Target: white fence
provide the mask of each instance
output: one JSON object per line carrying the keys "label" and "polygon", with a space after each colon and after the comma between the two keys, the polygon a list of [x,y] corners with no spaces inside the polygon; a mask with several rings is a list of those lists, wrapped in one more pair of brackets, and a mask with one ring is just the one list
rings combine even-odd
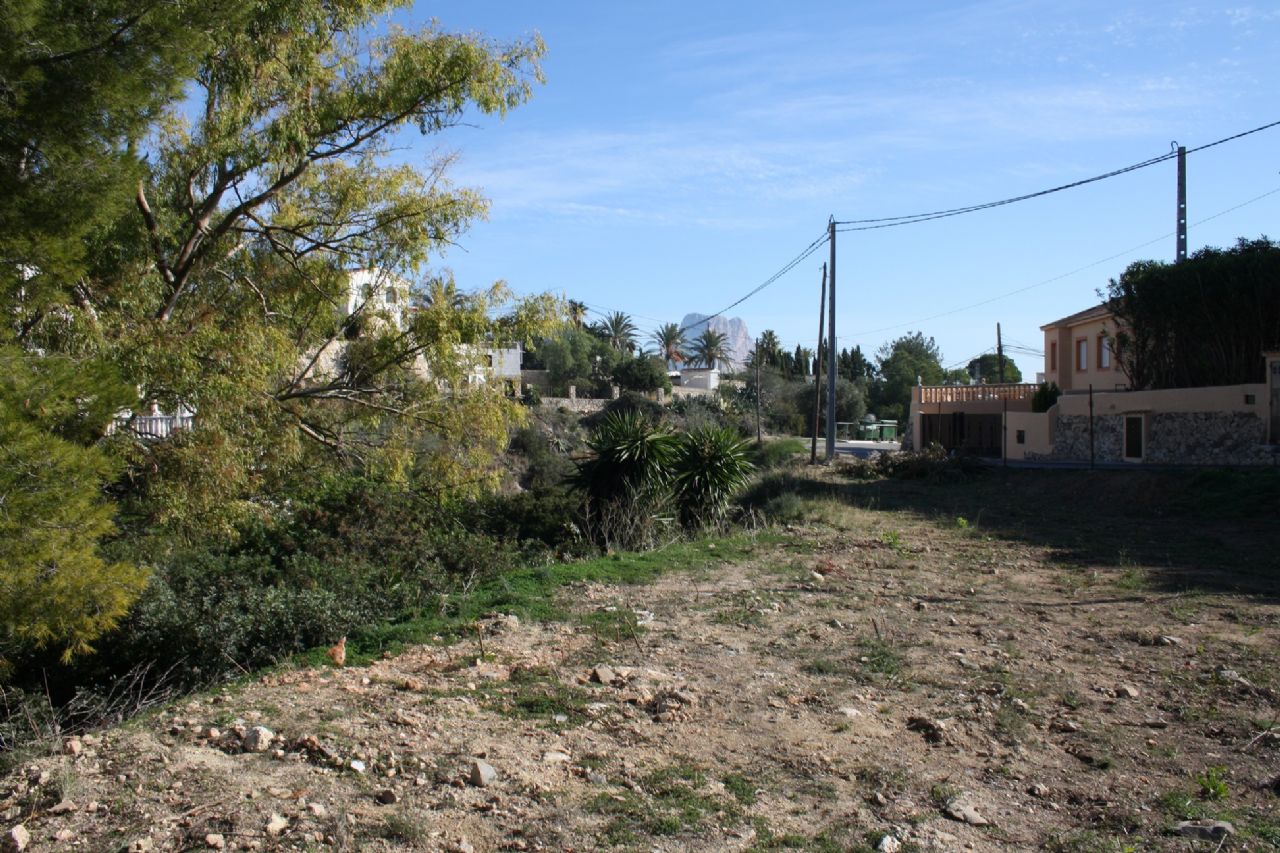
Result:
{"label": "white fence", "polygon": [[117,417],[108,428],[108,434],[124,431],[131,432],[141,438],[148,439],[165,439],[171,436],[176,430],[191,429],[194,423],[194,415],[167,415],[137,416],[127,415]]}

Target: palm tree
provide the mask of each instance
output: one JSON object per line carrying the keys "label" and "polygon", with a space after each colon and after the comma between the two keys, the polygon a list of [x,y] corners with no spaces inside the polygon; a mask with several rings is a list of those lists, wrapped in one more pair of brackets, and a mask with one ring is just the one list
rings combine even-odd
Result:
{"label": "palm tree", "polygon": [[662,325],[651,334],[650,340],[658,346],[658,355],[664,359],[669,369],[673,369],[675,364],[686,361],[687,357],[683,351],[688,345],[684,332],[677,323],[671,322]]}
{"label": "palm tree", "polygon": [[569,300],[567,304],[567,312],[570,323],[576,328],[582,328],[587,314],[587,306],[582,302],[575,300]]}
{"label": "palm tree", "polygon": [[621,352],[634,352],[636,345],[637,328],[629,316],[623,312],[611,312],[596,328],[597,333],[615,349]]}
{"label": "palm tree", "polygon": [[757,348],[760,355],[763,359],[762,364],[766,366],[778,366],[780,361],[780,352],[781,344],[774,330],[765,330],[758,340]]}
{"label": "palm tree", "polygon": [[695,340],[693,344],[693,361],[713,370],[720,362],[728,369],[731,365],[726,344],[728,335],[707,327]]}

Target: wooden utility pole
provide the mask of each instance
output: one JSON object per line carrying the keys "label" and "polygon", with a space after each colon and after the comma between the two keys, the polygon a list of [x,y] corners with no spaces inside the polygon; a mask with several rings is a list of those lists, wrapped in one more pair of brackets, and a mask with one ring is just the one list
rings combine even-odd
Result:
{"label": "wooden utility pole", "polygon": [[1181,262],[1187,260],[1187,241],[1186,176],[1186,146],[1177,146],[1177,235],[1176,262]]}
{"label": "wooden utility pole", "polygon": [[758,337],[755,344],[755,351],[754,356],[756,372],[755,402],[757,429],[757,445],[762,445],[761,416],[761,364],[762,356],[760,348],[760,338]]}
{"label": "wooden utility pole", "polygon": [[1000,323],[997,323],[997,347],[998,369],[998,380],[1000,384],[1005,384],[1005,370]]}
{"label": "wooden utility pole", "polygon": [[835,331],[836,317],[836,223],[833,215],[829,221],[829,232],[830,254],[828,272],[829,282],[828,303],[828,390],[825,457],[828,462],[832,461],[835,455],[836,405],[837,343]]}
{"label": "wooden utility pole", "polygon": [[820,416],[821,385],[822,377],[822,356],[823,326],[825,318],[826,289],[827,281],[827,266],[825,262],[822,266],[822,277],[820,301],[820,310],[817,342],[815,352],[815,376],[814,380],[815,394],[811,440],[811,455],[810,464],[816,464],[817,458],[817,439]]}

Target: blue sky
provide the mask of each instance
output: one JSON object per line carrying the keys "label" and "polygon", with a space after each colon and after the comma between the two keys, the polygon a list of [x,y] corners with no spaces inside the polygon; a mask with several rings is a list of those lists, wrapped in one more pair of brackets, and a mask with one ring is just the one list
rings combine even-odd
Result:
{"label": "blue sky", "polygon": [[[970,4],[698,2],[601,3],[443,2],[398,14],[397,22],[416,28],[433,15],[443,28],[508,40],[539,32],[547,43],[546,84],[504,120],[482,116],[437,138],[413,140],[410,160],[455,151],[454,181],[482,189],[493,207],[441,260],[467,288],[504,278],[520,294],[553,290],[602,311],[625,310],[645,332],[690,312],[715,313],[767,279],[821,235],[831,214],[839,220],[901,215],[996,200],[1078,180],[1166,153],[1172,141],[1191,147],[1280,119],[1280,4],[991,2]],[[1173,260],[1176,170],[1172,161],[1107,181],[995,210],[907,227],[838,235],[838,347],[859,345],[869,354],[898,335],[917,330],[937,339],[949,366],[993,347],[997,320],[1007,340],[1040,349],[1040,325],[1097,303],[1097,290],[1136,259]],[[1280,127],[1189,156],[1190,248],[1230,245],[1239,236],[1279,235],[1280,191],[1280,164]],[[823,250],[734,311],[754,334],[771,327],[787,346],[813,346]],[[1025,374],[1041,369],[1039,358],[1015,355]]]}

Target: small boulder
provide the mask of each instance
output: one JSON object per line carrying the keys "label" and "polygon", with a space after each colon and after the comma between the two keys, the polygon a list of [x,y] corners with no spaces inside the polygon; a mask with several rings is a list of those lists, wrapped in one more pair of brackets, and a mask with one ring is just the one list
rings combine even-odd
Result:
{"label": "small boulder", "polygon": [[205,836],[205,844],[209,849],[222,850],[226,848],[226,842],[224,836],[219,833],[210,833]]}
{"label": "small boulder", "polygon": [[950,801],[944,809],[944,814],[951,819],[975,826],[984,826],[989,824],[988,820],[979,813],[964,794]]}
{"label": "small boulder", "polygon": [[245,751],[260,753],[268,751],[275,736],[274,732],[264,726],[254,726],[245,733],[242,740],[242,746]]}
{"label": "small boulder", "polygon": [[7,852],[20,853],[28,848],[31,838],[29,831],[21,823],[12,827],[3,837],[3,849]]}
{"label": "small boulder", "polygon": [[613,669],[606,665],[598,665],[591,670],[590,677],[590,681],[604,685],[612,685],[617,679],[617,675]]}
{"label": "small boulder", "polygon": [[279,837],[287,829],[289,824],[287,819],[278,813],[273,813],[266,824],[265,829],[266,834],[270,837]]}
{"label": "small boulder", "polygon": [[1226,837],[1235,834],[1235,828],[1229,821],[1202,820],[1184,821],[1175,824],[1174,832],[1182,836],[1209,841],[1220,841]]}
{"label": "small boulder", "polygon": [[483,760],[477,759],[473,759],[470,765],[469,774],[469,780],[472,785],[476,787],[486,787],[493,783],[497,777],[497,772],[495,768]]}
{"label": "small boulder", "polygon": [[876,848],[877,853],[898,853],[901,849],[902,845],[900,840],[894,834],[886,834],[880,840]]}

